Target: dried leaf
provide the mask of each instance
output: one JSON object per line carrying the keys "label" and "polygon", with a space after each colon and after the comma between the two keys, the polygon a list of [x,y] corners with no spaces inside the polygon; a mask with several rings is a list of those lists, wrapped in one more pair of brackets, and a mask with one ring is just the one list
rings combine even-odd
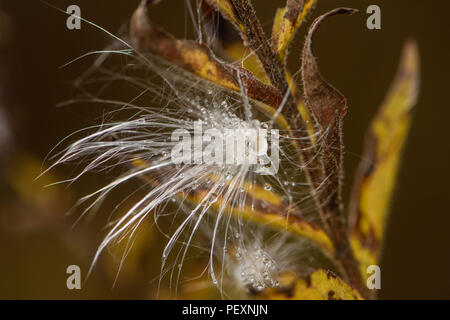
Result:
{"label": "dried leaf", "polygon": [[330,204],[336,207],[340,196],[340,180],[342,168],[342,120],[347,110],[347,105],[345,97],[325,80],[320,72],[314,55],[312,49],[312,39],[315,32],[321,23],[328,17],[338,14],[353,14],[357,10],[346,8],[340,8],[331,11],[317,18],[310,27],[304,46],[302,64],[302,72],[306,102],[317,123],[323,132],[327,132],[322,144],[323,160],[326,183],[324,186],[324,193],[327,197],[326,201],[322,205]]}
{"label": "dried leaf", "polygon": [[341,279],[330,271],[326,271],[322,269],[318,269],[305,278],[300,278],[292,274],[284,274],[281,278],[281,287],[276,289],[268,289],[258,294],[266,299],[279,300],[361,300],[362,298],[358,292],[347,284]]}
{"label": "dried leaf", "polygon": [[287,0],[286,7],[278,9],[275,18],[272,32],[273,40],[273,45],[282,62],[286,59],[288,48],[297,30],[306,16],[312,9],[317,1],[315,0]]}
{"label": "dried leaf", "polygon": [[[265,194],[262,186],[254,186],[251,194],[249,193],[245,196],[247,203],[245,207],[240,206],[234,207],[219,197],[212,207],[212,209],[218,209],[223,207],[236,217],[262,225],[267,225],[280,230],[290,232],[310,241],[313,244],[321,249],[326,256],[333,257],[334,249],[332,244],[329,238],[321,227],[311,222],[306,221],[298,214],[281,201],[281,197],[276,193]],[[191,194],[186,199],[198,204],[208,194],[208,190],[204,190],[196,190],[195,194]]]}
{"label": "dried leaf", "polygon": [[316,200],[322,220],[338,254],[337,260],[339,260],[347,278],[350,284],[364,294],[366,289],[362,281],[358,262],[355,258],[347,233],[345,216],[341,199],[342,172],[343,168],[342,161],[343,150],[342,139],[342,121],[347,109],[347,105],[345,97],[325,80],[320,72],[312,50],[312,38],[319,25],[328,17],[338,14],[352,14],[358,10],[347,8],[338,8],[318,17],[311,26],[308,33],[303,51],[302,72],[306,102],[314,117],[319,128],[324,136],[320,142],[320,149],[321,155],[320,159],[321,173],[311,171],[312,181],[316,189],[320,190],[316,195]]}
{"label": "dried leaf", "polygon": [[312,48],[312,39],[317,29],[323,21],[327,18],[337,14],[352,14],[358,11],[356,9],[344,8],[338,8],[327,13],[317,18],[310,27],[305,43],[303,52],[302,69],[302,73],[304,84],[304,91],[309,107],[322,128],[327,128],[335,123],[345,115],[347,109],[345,97],[341,93],[328,83],[320,73]]}
{"label": "dried leaf", "polygon": [[[242,186],[244,192],[240,197],[245,199],[245,206],[233,206],[233,203],[227,202],[220,195],[211,206],[212,211],[223,208],[235,217],[239,217],[245,220],[269,226],[298,235],[308,240],[322,251],[327,257],[333,257],[334,249],[332,244],[329,238],[320,226],[312,222],[303,219],[300,214],[293,209],[284,201],[282,196],[272,191],[265,190],[264,187],[253,183],[244,182]],[[179,194],[180,201],[186,201],[197,204],[204,200],[210,191],[208,186],[199,186],[187,194]],[[162,183],[165,176],[163,173],[158,176],[144,176],[146,180],[154,185],[158,185]],[[135,160],[133,165],[144,168],[148,166],[143,160]],[[218,177],[212,176],[208,178],[213,181],[218,180]]]}
{"label": "dried leaf", "polygon": [[147,1],[143,0],[132,17],[130,28],[130,33],[133,44],[138,51],[143,54],[149,53],[154,54],[177,66],[198,76],[228,89],[240,92],[240,83],[245,86],[249,97],[265,103],[276,108],[282,102],[282,97],[279,90],[256,79],[254,75],[249,71],[241,67],[229,65],[222,62],[215,58],[210,49],[204,45],[193,41],[176,39],[172,35],[161,28],[153,24],[147,17]]}
{"label": "dried leaf", "polygon": [[395,79],[384,102],[366,134],[365,147],[362,159],[355,178],[350,208],[350,225],[354,250],[361,264],[363,274],[366,275],[366,267],[377,262],[379,256],[390,203],[395,183],[401,155],[411,122],[411,111],[416,103],[419,84],[419,58],[417,46],[414,41],[408,41],[404,47],[398,71]]}

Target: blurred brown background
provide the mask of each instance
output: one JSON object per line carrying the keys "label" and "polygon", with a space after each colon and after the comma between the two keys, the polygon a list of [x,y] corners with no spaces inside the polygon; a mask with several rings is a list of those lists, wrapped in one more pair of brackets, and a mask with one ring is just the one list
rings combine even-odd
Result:
{"label": "blurred brown background", "polygon": [[[2,0],[0,4],[0,298],[154,298],[162,242],[155,240],[158,236],[149,224],[145,224],[136,248],[127,260],[116,286],[112,288],[117,269],[117,256],[112,253],[104,255],[94,273],[79,292],[66,289],[66,267],[71,264],[80,265],[85,275],[96,248],[103,235],[102,226],[107,216],[102,214],[71,229],[73,218],[64,216],[76,200],[101,182],[101,178],[94,175],[69,187],[60,186],[43,188],[45,184],[70,177],[73,168],[58,168],[37,181],[32,181],[49,163],[43,161],[51,148],[72,132],[95,123],[101,118],[102,110],[98,107],[58,107],[54,104],[76,96],[70,82],[92,63],[92,59],[81,60],[62,70],[57,67],[87,52],[104,49],[111,41],[104,33],[83,22],[80,31],[69,31],[66,27],[66,15],[39,1]],[[450,7],[447,1],[391,0],[320,0],[306,26],[318,15],[338,6],[360,8],[360,13],[351,17],[335,17],[323,25],[316,38],[315,48],[323,74],[349,99],[349,111],[345,119],[346,171],[347,194],[360,156],[364,132],[382,99],[395,73],[402,44],[408,36],[417,39],[420,48],[422,69],[422,86],[394,200],[385,253],[382,263],[382,289],[379,297],[387,299],[431,298],[450,299],[450,213],[448,209],[450,170],[448,89],[444,87],[448,84],[449,24],[448,14]],[[74,3],[81,7],[83,17],[115,33],[126,24],[139,1],[135,0],[47,0],[53,5],[63,9]],[[185,35],[185,22],[191,26],[183,0],[165,0],[154,9],[153,18],[180,38]],[[275,8],[283,6],[284,0],[253,0],[260,18],[269,31]],[[382,30],[370,31],[365,27],[366,9],[369,4],[378,4],[382,11]],[[298,70],[301,45],[305,29],[305,24],[290,51],[290,64],[292,72]],[[192,295],[186,293],[185,297],[206,298],[208,293]]]}

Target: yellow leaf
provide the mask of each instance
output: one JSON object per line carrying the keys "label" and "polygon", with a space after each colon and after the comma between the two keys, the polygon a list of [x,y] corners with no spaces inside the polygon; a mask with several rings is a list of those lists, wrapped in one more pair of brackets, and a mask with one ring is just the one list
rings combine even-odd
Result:
{"label": "yellow leaf", "polygon": [[326,271],[322,269],[318,269],[305,278],[299,278],[292,274],[285,274],[281,276],[280,283],[281,284],[280,288],[264,290],[261,294],[265,299],[279,300],[360,300],[362,299],[359,293],[330,271]]}
{"label": "yellow leaf", "polygon": [[306,16],[311,10],[317,1],[315,0],[288,0],[286,7],[279,9],[276,14],[274,21],[273,29],[272,33],[273,37],[274,48],[277,52],[281,60],[284,61],[286,57],[288,48],[297,30]]}
{"label": "yellow leaf", "polygon": [[249,49],[245,47],[241,41],[237,41],[227,45],[224,49],[226,54],[231,60],[241,62],[244,67],[245,68],[250,71],[261,81],[267,84],[270,84],[270,81],[265,72],[256,54]]}
{"label": "yellow leaf", "polygon": [[377,262],[380,252],[391,199],[396,180],[401,155],[409,130],[411,119],[411,111],[416,102],[419,83],[419,58],[417,46],[414,41],[408,41],[404,47],[399,68],[396,77],[384,102],[366,134],[365,148],[362,161],[360,165],[355,179],[350,208],[350,225],[352,236],[352,244],[356,255],[360,262],[362,274],[367,277],[365,267]]}
{"label": "yellow leaf", "polygon": [[214,6],[217,10],[221,12],[223,16],[229,20],[240,32],[242,37],[244,38],[245,36],[245,26],[241,23],[240,23],[239,19],[235,16],[233,6],[229,0],[207,0],[207,2]]}
{"label": "yellow leaf", "polygon": [[303,101],[301,94],[297,89],[290,73],[286,70],[285,72],[287,81],[288,81],[290,89],[292,93],[295,97],[295,99],[297,103],[297,110],[299,111],[300,115],[304,122],[305,122],[307,131],[308,131],[309,137],[313,145],[316,143],[316,138],[314,128],[314,123],[308,110],[308,109]]}

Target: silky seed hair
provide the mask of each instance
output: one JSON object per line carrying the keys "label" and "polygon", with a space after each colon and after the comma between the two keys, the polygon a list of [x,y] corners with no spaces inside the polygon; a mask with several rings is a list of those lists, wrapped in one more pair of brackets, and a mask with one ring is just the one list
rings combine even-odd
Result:
{"label": "silky seed hair", "polygon": [[[65,101],[62,105],[82,104],[101,104],[106,110],[100,124],[83,129],[64,139],[51,153],[52,164],[48,170],[59,165],[75,164],[79,171],[74,176],[59,183],[73,183],[91,171],[107,179],[106,172],[122,172],[101,187],[86,194],[74,206],[82,210],[80,218],[100,208],[102,202],[115,190],[130,182],[136,187],[131,196],[136,201],[119,216],[112,215],[108,231],[95,254],[89,273],[91,273],[102,252],[109,246],[122,241],[132,244],[138,226],[145,219],[153,219],[154,225],[168,238],[162,254],[160,280],[169,275],[171,286],[176,288],[180,282],[183,263],[189,256],[190,248],[198,248],[209,256],[207,270],[213,284],[223,291],[223,277],[231,279],[240,287],[256,291],[279,286],[279,273],[293,268],[289,254],[294,247],[287,243],[282,231],[273,246],[264,245],[260,236],[255,236],[253,225],[232,211],[263,210],[269,203],[258,201],[250,195],[253,188],[261,187],[267,192],[276,192],[282,195],[288,214],[298,214],[311,221],[317,219],[309,185],[305,180],[302,167],[297,160],[291,137],[285,129],[279,128],[273,116],[260,112],[246,94],[246,88],[241,86],[241,92],[235,93],[196,77],[151,55],[144,55],[136,51],[128,42],[127,37],[119,37],[89,21],[82,19],[113,39],[110,48],[90,52],[68,63],[65,68],[81,59],[97,56],[91,68],[77,80],[76,84],[85,97]],[[262,175],[254,172],[249,164],[175,164],[170,156],[175,143],[170,139],[174,130],[183,129],[193,135],[195,121],[201,121],[205,129],[214,128],[224,134],[227,129],[279,129],[279,169],[276,175]],[[108,89],[113,87],[131,91],[130,98],[123,100],[107,96]],[[170,219],[172,227],[168,232],[160,226],[160,219]],[[205,37],[199,24],[196,30],[200,41],[204,41]],[[187,0],[190,14],[194,21],[196,11]],[[326,133],[316,130],[316,140],[320,140]],[[126,206],[124,199],[118,199],[117,207]],[[209,37],[207,43],[215,42]],[[90,91],[91,86],[98,90]]]}

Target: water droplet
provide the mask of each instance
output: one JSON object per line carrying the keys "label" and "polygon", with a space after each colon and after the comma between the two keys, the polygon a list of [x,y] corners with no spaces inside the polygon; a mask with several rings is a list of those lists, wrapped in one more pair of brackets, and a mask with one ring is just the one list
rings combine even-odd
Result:
{"label": "water droplet", "polygon": [[271,184],[267,183],[264,184],[264,189],[267,191],[271,191],[272,189],[272,188]]}

